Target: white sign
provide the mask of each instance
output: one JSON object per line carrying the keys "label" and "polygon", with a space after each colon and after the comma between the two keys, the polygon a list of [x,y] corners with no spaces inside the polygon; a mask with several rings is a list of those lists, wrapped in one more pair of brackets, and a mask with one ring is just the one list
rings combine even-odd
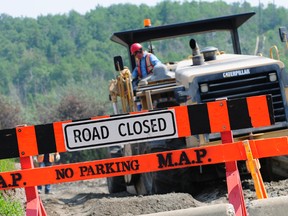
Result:
{"label": "white sign", "polygon": [[102,119],[81,121],[68,123],[63,125],[65,140],[67,151],[74,151],[118,144],[124,144],[171,138],[177,138],[177,129],[175,121],[175,115],[174,110],[163,110],[159,111],[147,112],[139,114],[115,116],[113,117]]}

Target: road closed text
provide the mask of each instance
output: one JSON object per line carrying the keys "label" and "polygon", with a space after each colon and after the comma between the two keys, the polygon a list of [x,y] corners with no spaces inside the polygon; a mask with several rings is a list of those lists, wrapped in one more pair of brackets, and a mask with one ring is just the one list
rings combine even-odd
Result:
{"label": "road closed text", "polygon": [[146,119],[141,122],[140,121],[136,121],[132,123],[120,123],[118,129],[119,134],[124,137],[126,136],[130,136],[135,134],[138,135],[143,133],[146,134],[165,131],[167,127],[167,125],[165,119],[161,118],[155,118],[148,120]]}
{"label": "road closed text", "polygon": [[[124,137],[143,134],[143,133],[146,134],[164,131],[167,127],[165,119],[161,118],[154,118],[154,119],[139,121],[132,122],[122,123],[119,124],[117,130],[120,136]],[[109,138],[111,132],[110,132],[108,127],[106,126],[95,127],[97,126],[90,128],[88,127],[81,130],[79,129],[74,129],[73,131],[74,139],[75,143],[80,143],[85,141],[86,142],[91,140],[96,141]]]}
{"label": "road closed text", "polygon": [[78,150],[84,148],[93,148],[105,145],[129,142],[133,141],[136,142],[142,142],[159,138],[177,138],[177,131],[175,122],[174,111],[172,110],[163,110],[165,111],[151,112],[135,115],[128,115],[117,117],[113,117],[106,119],[95,120],[79,122],[75,122],[64,124],[63,127],[65,136],[66,146],[69,151]]}

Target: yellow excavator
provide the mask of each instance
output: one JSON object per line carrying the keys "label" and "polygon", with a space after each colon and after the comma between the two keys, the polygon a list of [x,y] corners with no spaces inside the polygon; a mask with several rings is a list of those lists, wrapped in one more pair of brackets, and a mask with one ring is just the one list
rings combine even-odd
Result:
{"label": "yellow excavator", "polygon": [[[181,23],[159,26],[116,32],[111,36],[111,40],[121,45],[127,49],[130,64],[129,68],[123,66],[123,61],[121,56],[114,57],[115,68],[117,75],[115,79],[110,82],[109,91],[115,114],[125,113],[144,110],[162,109],[167,107],[205,103],[217,100],[221,98],[232,99],[268,94],[272,96],[275,124],[268,127],[233,130],[234,140],[238,140],[288,136],[288,79],[285,65],[280,59],[277,47],[273,46],[270,51],[271,58],[257,55],[242,55],[238,31],[239,27],[250,19],[255,13],[246,13]],[[204,166],[133,175],[108,179],[109,192],[118,192],[132,187],[137,194],[169,193],[173,191],[194,193],[201,182],[225,177],[225,168],[223,164],[218,165]],[[170,58],[165,64],[165,77],[159,75],[157,71],[140,81],[136,90],[133,90],[131,83],[131,72],[135,65],[135,60],[129,49],[134,42],[145,44],[149,47],[152,43],[158,47],[172,47]],[[123,146],[116,146],[110,147],[110,157],[117,157],[150,153],[162,151],[215,144],[220,142],[221,138],[219,133],[203,134],[186,138],[157,141],[151,141],[143,143],[133,143]],[[288,156],[283,157],[267,158],[261,160],[261,171],[264,179],[271,180],[288,177]],[[287,28],[280,28],[279,32],[281,40],[287,44]],[[186,56],[181,59],[173,59],[173,53],[187,51]],[[212,37],[221,37],[221,44],[213,44]],[[239,165],[240,171],[247,172],[245,163]],[[224,46],[228,51],[222,51]],[[272,53],[276,51],[276,58]],[[178,37],[183,39],[177,41]]]}

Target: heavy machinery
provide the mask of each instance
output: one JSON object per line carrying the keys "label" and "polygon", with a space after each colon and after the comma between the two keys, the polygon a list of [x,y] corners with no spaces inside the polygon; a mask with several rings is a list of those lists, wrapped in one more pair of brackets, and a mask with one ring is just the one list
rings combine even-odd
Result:
{"label": "heavy machinery", "polygon": [[[169,59],[161,69],[154,69],[153,74],[141,80],[137,88],[134,92],[131,85],[131,74],[128,68],[123,66],[123,59],[119,56],[114,57],[115,68],[119,73],[116,79],[111,81],[110,88],[110,94],[113,104],[115,114],[143,110],[204,103],[224,98],[233,99],[268,94],[272,95],[275,125],[256,129],[244,129],[232,131],[236,140],[254,139],[283,136],[288,136],[287,124],[288,116],[288,81],[283,62],[277,59],[268,58],[261,55],[242,55],[241,51],[238,28],[252,17],[255,12],[246,13],[163,26],[149,27],[133,30],[117,32],[112,35],[111,40],[124,46],[128,51],[131,71],[135,66],[135,60],[129,48],[135,42],[145,44],[150,47],[156,46],[160,49],[171,48],[170,57],[174,57],[173,53],[184,53],[182,59]],[[125,189],[127,185],[133,186],[138,194],[146,194],[174,192],[187,192],[194,193],[198,186],[202,182],[226,176],[224,165],[203,166],[185,169],[178,169],[166,171],[133,175],[108,179],[109,191],[114,193]],[[215,144],[220,142],[220,134],[216,133],[183,138],[132,144],[121,146],[115,146],[110,149],[111,157],[116,157],[149,153],[191,147]],[[261,161],[263,178],[269,180],[276,178],[288,178],[287,167],[288,163],[287,156],[274,158],[266,158]],[[213,44],[213,38],[222,38],[220,45]],[[279,34],[284,41],[286,30],[282,29]],[[117,100],[120,96],[122,108],[118,109]],[[239,169],[245,172],[246,168],[243,163]],[[176,41],[180,36],[182,40]]]}

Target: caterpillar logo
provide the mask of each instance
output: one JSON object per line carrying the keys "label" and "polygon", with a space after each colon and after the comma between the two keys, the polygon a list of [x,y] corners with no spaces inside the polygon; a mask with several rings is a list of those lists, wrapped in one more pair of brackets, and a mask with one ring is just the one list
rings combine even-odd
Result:
{"label": "caterpillar logo", "polygon": [[249,75],[250,73],[250,69],[242,69],[244,70],[239,70],[228,72],[224,72],[223,74],[223,78],[235,77],[236,76]]}

